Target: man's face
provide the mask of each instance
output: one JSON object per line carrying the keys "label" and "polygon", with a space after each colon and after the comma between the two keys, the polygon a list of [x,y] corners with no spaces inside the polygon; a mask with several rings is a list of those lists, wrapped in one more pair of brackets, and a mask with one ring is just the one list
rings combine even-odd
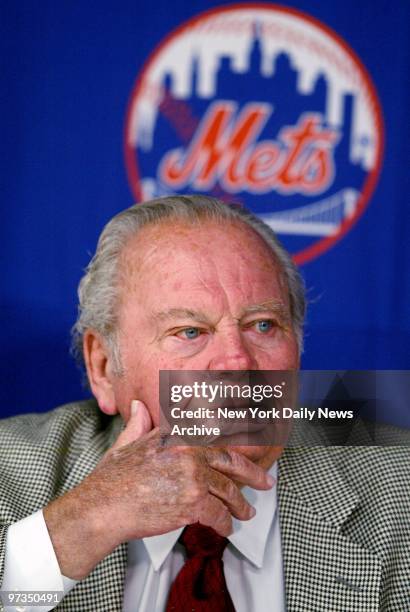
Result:
{"label": "man's face", "polygon": [[[299,361],[297,343],[291,326],[287,288],[279,267],[267,246],[254,232],[242,224],[206,222],[198,226],[173,222],[165,222],[159,225],[148,226],[125,247],[122,260],[121,302],[119,308],[119,346],[124,375],[114,378],[114,391],[117,408],[126,421],[129,416],[130,404],[133,399],[142,400],[148,408],[155,426],[159,424],[159,370],[254,370],[297,369]],[[269,456],[269,447],[250,447],[241,451],[260,463]]]}

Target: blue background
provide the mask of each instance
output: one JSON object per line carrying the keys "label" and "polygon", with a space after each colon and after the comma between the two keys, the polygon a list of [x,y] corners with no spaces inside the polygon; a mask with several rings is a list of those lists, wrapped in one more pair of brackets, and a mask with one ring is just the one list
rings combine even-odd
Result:
{"label": "blue background", "polygon": [[[69,330],[76,317],[76,289],[82,271],[94,251],[98,235],[110,216],[134,202],[128,185],[123,156],[123,135],[126,107],[136,77],[149,54],[170,30],[205,9],[231,3],[172,1],[158,0],[153,4],[139,1],[58,2],[44,0],[34,3],[30,1],[2,1],[0,8],[2,156],[0,170],[2,190],[1,256],[2,268],[1,299],[1,416],[21,412],[47,410],[59,404],[88,395],[81,389],[81,377],[68,352]],[[409,1],[361,0],[297,1],[282,4],[305,11],[334,29],[356,51],[372,77],[380,98],[385,121],[386,149],[380,180],[367,211],[349,233],[328,252],[302,267],[309,291],[310,303],[303,367],[310,369],[406,369],[410,367],[410,274],[409,155],[410,130],[407,111],[410,107]],[[390,420],[410,425],[410,409],[402,408]]]}

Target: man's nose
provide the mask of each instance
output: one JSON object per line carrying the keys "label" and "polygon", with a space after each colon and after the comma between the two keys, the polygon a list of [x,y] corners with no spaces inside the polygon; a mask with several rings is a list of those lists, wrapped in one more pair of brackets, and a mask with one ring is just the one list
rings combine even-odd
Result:
{"label": "man's nose", "polygon": [[255,360],[241,333],[238,329],[235,330],[231,330],[215,334],[213,345],[213,352],[209,364],[209,370],[248,370],[257,369]]}

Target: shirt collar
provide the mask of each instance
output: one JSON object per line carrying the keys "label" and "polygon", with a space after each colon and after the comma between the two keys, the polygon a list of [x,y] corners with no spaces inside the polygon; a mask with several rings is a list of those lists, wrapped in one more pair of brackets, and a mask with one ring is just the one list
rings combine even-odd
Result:
{"label": "shirt collar", "polygon": [[[237,550],[258,568],[262,568],[265,549],[271,526],[276,514],[277,506],[277,483],[268,491],[258,491],[249,487],[243,487],[242,492],[250,504],[256,508],[256,516],[247,522],[233,518],[233,532],[228,538]],[[144,538],[143,541],[155,571],[159,570],[178,540],[184,528],[179,529],[163,534]],[[277,481],[277,463],[275,461],[269,472]]]}
{"label": "shirt collar", "polygon": [[238,550],[238,551],[257,567],[262,569],[265,550],[267,541],[272,524],[276,514],[277,506],[277,473],[278,475],[277,463],[275,463],[268,472],[276,479],[273,488],[266,491],[258,491],[249,487],[244,487],[242,492],[250,504],[254,506],[256,510],[256,516],[248,521],[241,521],[237,519],[233,518],[233,532],[228,539]]}

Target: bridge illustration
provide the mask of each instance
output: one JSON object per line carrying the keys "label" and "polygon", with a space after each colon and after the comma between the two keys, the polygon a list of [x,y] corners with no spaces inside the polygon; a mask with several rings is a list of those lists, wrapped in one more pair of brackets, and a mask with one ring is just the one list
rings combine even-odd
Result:
{"label": "bridge illustration", "polygon": [[356,189],[346,188],[333,195],[318,202],[293,209],[271,213],[264,215],[259,215],[263,221],[269,225],[276,232],[282,234],[287,234],[311,236],[328,236],[337,232],[342,222],[354,215],[356,209],[359,193]]}

